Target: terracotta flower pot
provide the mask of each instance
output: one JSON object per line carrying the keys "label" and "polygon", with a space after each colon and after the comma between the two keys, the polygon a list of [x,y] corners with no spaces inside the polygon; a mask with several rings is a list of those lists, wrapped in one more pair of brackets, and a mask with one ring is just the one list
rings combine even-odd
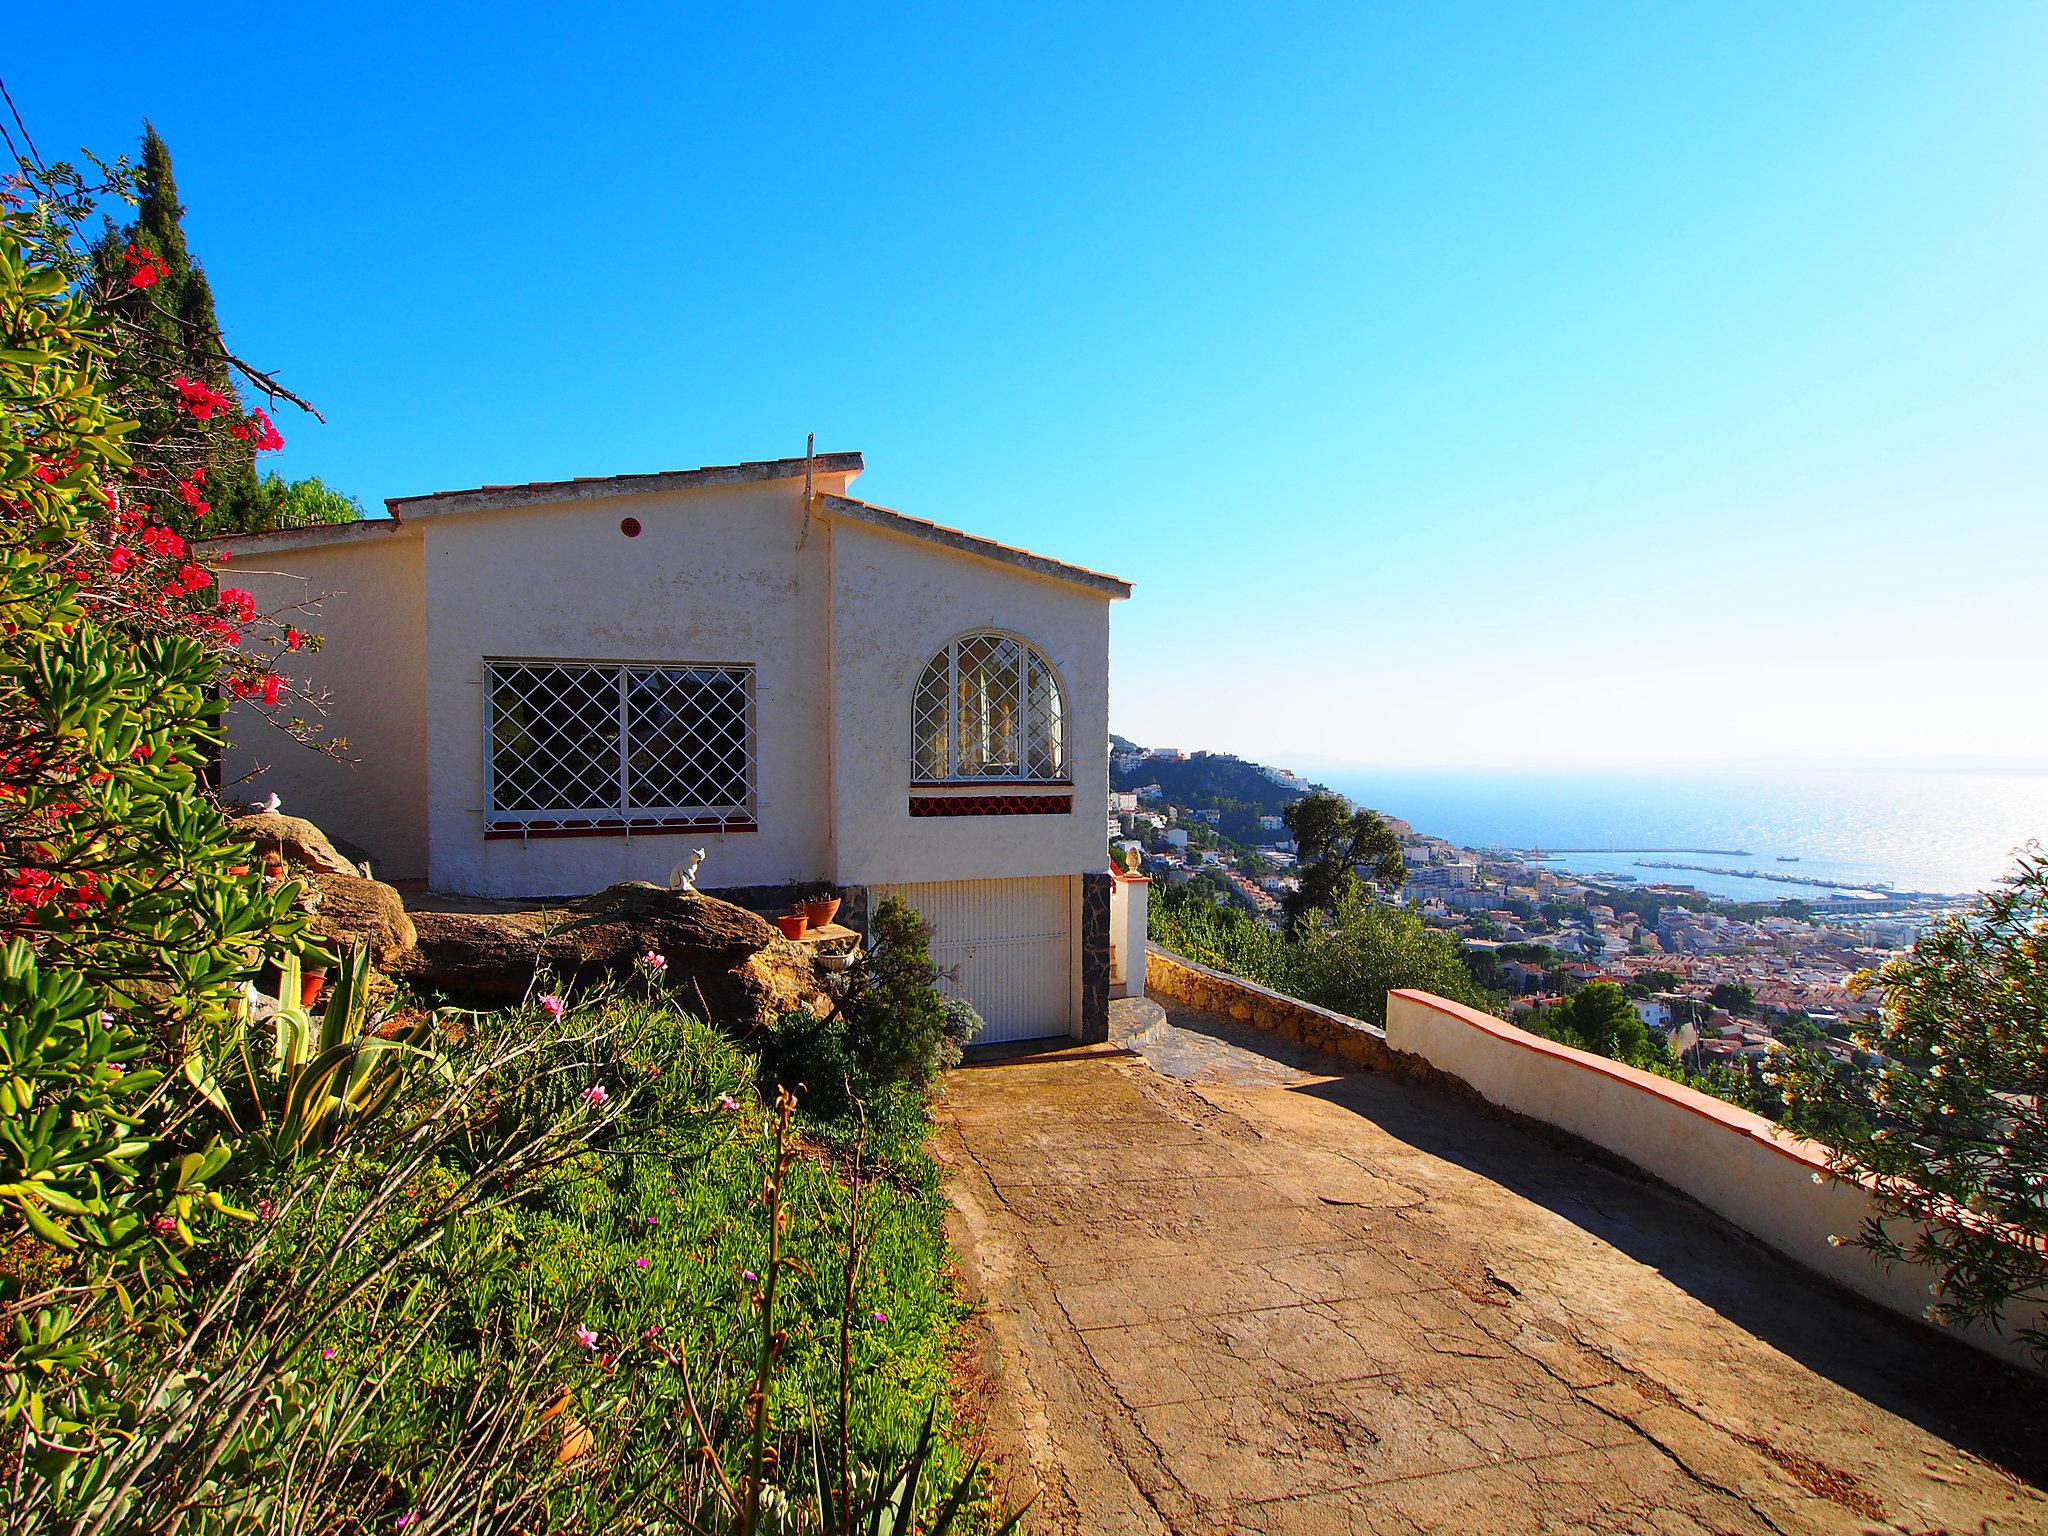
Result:
{"label": "terracotta flower pot", "polygon": [[841,905],[841,897],[828,897],[813,900],[806,903],[803,910],[811,928],[822,928],[832,923]]}
{"label": "terracotta flower pot", "polygon": [[792,940],[800,940],[805,935],[808,921],[803,911],[797,911],[786,915],[778,916],[775,921],[785,937]]}
{"label": "terracotta flower pot", "polygon": [[309,1008],[315,1003],[326,981],[328,972],[325,968],[302,969],[301,986],[301,1006]]}

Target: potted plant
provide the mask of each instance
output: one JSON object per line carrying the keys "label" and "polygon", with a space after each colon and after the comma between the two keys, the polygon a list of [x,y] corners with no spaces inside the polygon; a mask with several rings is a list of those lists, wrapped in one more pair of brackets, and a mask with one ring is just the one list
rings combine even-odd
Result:
{"label": "potted plant", "polygon": [[808,921],[804,911],[799,908],[790,913],[779,916],[774,920],[784,936],[791,940],[801,940],[806,932]]}
{"label": "potted plant", "polygon": [[823,928],[832,923],[841,904],[841,898],[834,894],[830,886],[821,884],[810,889],[801,905],[811,928]]}

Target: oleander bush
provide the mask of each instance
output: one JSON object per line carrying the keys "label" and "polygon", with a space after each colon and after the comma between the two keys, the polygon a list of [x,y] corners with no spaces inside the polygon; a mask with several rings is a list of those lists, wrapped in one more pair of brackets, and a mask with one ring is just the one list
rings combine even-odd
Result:
{"label": "oleander bush", "polygon": [[1878,1211],[1857,1233],[1839,1235],[1885,1264],[1915,1263],[1931,1272],[1929,1316],[1942,1322],[2008,1325],[2042,1362],[2048,1363],[2048,1333],[2026,1320],[2048,1306],[2048,1042],[2048,861],[2037,846],[2022,853],[2009,877],[1967,912],[1941,920],[1906,952],[1854,981],[1877,992],[1877,1018],[1853,1038],[1871,1067],[1846,1073],[1812,1050],[1783,1052],[1773,1074],[1795,1124],[1829,1144],[1837,1171],[1869,1185]]}

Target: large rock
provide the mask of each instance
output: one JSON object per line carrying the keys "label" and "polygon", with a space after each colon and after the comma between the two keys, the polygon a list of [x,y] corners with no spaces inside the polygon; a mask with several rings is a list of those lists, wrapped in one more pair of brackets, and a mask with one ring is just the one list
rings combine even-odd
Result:
{"label": "large rock", "polygon": [[723,1027],[743,1031],[769,1026],[781,1015],[804,1006],[820,1012],[831,1006],[810,950],[784,938],[774,926],[750,911],[710,896],[686,894],[636,881],[553,906],[513,911],[417,911],[411,914],[418,945],[395,969],[423,985],[497,995],[522,994],[542,966],[572,983],[628,973],[649,950],[665,957],[670,990]]}
{"label": "large rock", "polygon": [[233,831],[251,841],[258,857],[274,852],[279,853],[293,869],[346,876],[361,876],[360,868],[341,855],[317,826],[301,818],[258,811],[229,818]]}
{"label": "large rock", "polygon": [[312,928],[334,948],[344,950],[357,946],[369,946],[372,965],[387,972],[403,964],[417,945],[417,933],[399,892],[390,885],[355,875],[314,871],[299,877],[318,892],[318,904],[312,915]]}

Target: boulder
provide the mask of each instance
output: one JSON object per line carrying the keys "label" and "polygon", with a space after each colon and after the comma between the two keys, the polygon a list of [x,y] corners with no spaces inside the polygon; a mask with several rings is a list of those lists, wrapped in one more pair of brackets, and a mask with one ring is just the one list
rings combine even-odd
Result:
{"label": "boulder", "polygon": [[421,985],[502,996],[522,994],[541,967],[572,983],[628,974],[641,956],[651,951],[666,958],[668,986],[686,1006],[695,1006],[720,1026],[743,1033],[768,1026],[784,1014],[801,1007],[827,1012],[832,1005],[810,950],[786,939],[761,916],[717,898],[635,881],[550,906],[508,911],[414,911],[417,946],[394,970]]}
{"label": "boulder", "polygon": [[357,946],[368,946],[373,966],[385,972],[403,964],[417,944],[417,933],[399,892],[390,885],[355,875],[316,871],[299,876],[318,893],[318,902],[311,919],[314,931],[328,942],[328,947],[343,950]]}
{"label": "boulder", "polygon": [[258,857],[278,852],[293,869],[346,876],[360,876],[360,868],[340,854],[316,825],[301,818],[259,811],[229,818],[231,826],[237,834],[250,840]]}

